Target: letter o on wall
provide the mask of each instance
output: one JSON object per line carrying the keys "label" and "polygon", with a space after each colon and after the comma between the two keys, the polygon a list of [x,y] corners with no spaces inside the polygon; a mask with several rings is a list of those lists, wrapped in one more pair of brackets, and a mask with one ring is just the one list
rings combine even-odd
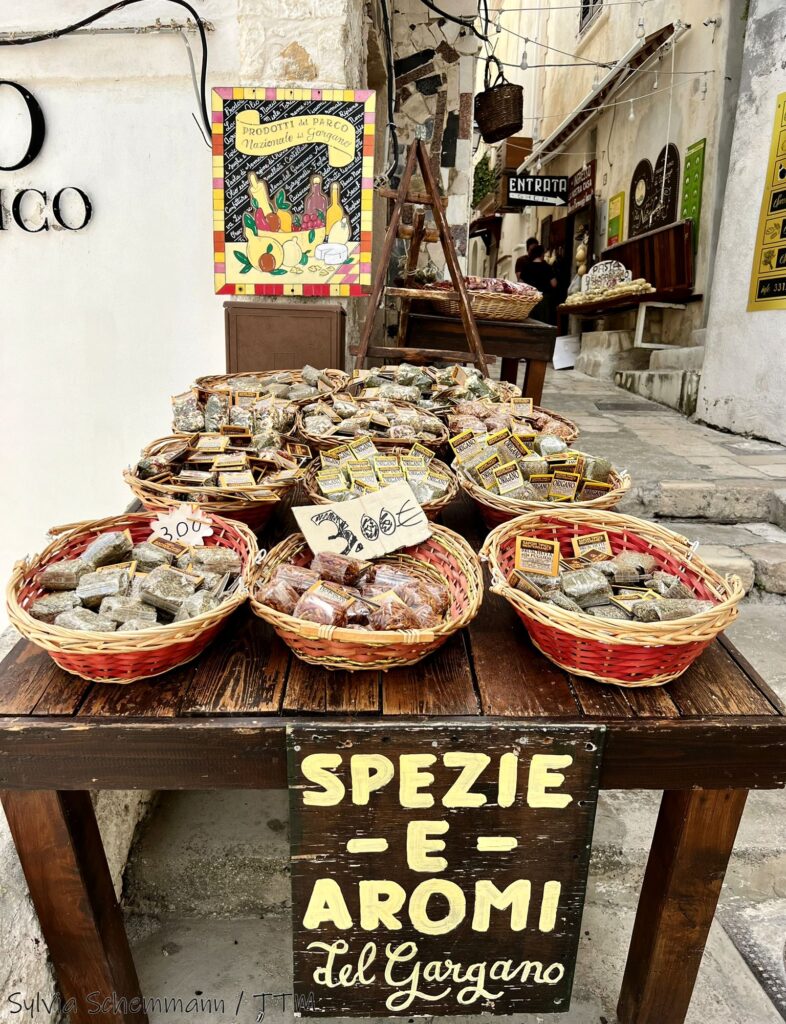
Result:
{"label": "letter o on wall", "polygon": [[[79,230],[85,227],[91,219],[92,215],[92,205],[87,195],[80,189],[74,186],[65,186],[57,192],[52,201],[52,212],[55,219],[60,226],[68,230]],[[76,193],[82,201],[84,213],[81,223],[68,223],[65,218],[62,207],[62,199],[65,193],[69,192]]]}
{"label": "letter o on wall", "polygon": [[30,164],[37,156],[41,150],[45,137],[45,119],[41,108],[37,101],[29,91],[17,83],[6,80],[0,80],[0,86],[9,86],[19,93],[26,104],[30,120],[30,140],[26,152],[17,163],[8,165],[0,165],[0,170],[9,171],[17,170]]}

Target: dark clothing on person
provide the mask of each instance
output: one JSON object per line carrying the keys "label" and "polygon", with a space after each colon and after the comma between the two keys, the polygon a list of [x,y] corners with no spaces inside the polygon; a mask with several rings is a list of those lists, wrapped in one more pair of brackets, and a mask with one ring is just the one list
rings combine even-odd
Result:
{"label": "dark clothing on person", "polygon": [[535,319],[540,319],[549,323],[554,323],[555,305],[555,291],[551,283],[555,276],[554,270],[549,264],[542,260],[528,260],[522,269],[521,276],[522,281],[538,289],[543,294],[543,300],[531,311],[530,316]]}
{"label": "dark clothing on person", "polygon": [[530,263],[529,255],[523,253],[516,261],[514,271],[517,280],[523,280],[522,273],[523,268]]}

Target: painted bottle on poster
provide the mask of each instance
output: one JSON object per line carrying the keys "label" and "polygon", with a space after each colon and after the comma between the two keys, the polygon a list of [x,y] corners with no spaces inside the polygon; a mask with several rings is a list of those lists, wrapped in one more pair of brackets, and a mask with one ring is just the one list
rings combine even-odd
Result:
{"label": "painted bottle on poster", "polygon": [[318,174],[311,175],[311,189],[305,201],[304,211],[306,215],[317,216],[321,213],[323,221],[327,213],[328,201],[322,190],[322,176]]}
{"label": "painted bottle on poster", "polygon": [[340,196],[340,182],[333,182],[330,187],[330,201],[326,215],[326,230],[329,235],[334,225],[346,217],[346,213],[341,203]]}

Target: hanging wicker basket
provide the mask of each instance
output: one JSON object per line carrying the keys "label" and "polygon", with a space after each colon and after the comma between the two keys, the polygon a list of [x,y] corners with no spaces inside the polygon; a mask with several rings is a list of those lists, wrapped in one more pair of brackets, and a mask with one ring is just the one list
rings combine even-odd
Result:
{"label": "hanging wicker basket", "polygon": [[491,144],[512,136],[521,131],[523,124],[523,87],[505,81],[501,64],[493,57],[498,66],[498,75],[494,84],[490,85],[490,59],[485,66],[485,89],[476,95],[474,102],[474,116],[484,142]]}

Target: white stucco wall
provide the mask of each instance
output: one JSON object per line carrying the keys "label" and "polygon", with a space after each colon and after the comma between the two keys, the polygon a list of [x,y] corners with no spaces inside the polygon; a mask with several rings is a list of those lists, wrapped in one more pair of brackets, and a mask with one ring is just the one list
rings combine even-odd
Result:
{"label": "white stucco wall", "polygon": [[[2,256],[0,344],[6,427],[13,424],[17,442],[1,446],[0,501],[6,512],[0,544],[0,579],[5,580],[15,559],[41,548],[49,525],[121,512],[130,497],[120,474],[144,444],[169,432],[168,398],[199,374],[222,371],[224,363],[223,299],[212,293],[211,155],[190,115],[197,110],[184,43],[178,35],[82,35],[3,51],[2,77],[29,87],[45,112],[47,136],[41,155],[24,170],[0,173],[7,222],[12,193],[29,186],[52,192],[69,183],[87,192],[94,207],[93,220],[83,231],[52,230],[28,235],[11,223],[0,235]],[[275,0],[204,0],[199,11],[216,26],[210,37],[209,85],[247,84],[361,85],[364,65],[363,9],[360,0],[293,0],[284,10]],[[42,30],[62,25],[68,18],[57,0],[38,0],[31,4],[6,5],[0,12],[0,30]],[[22,106],[8,88],[0,90],[0,157],[19,153],[19,137],[27,138],[28,122]],[[150,0],[101,23],[139,25],[179,18],[185,12],[171,4]],[[191,37],[197,60],[199,39]]]}
{"label": "white stucco wall", "polygon": [[777,95],[786,89],[786,71],[783,60],[783,42],[786,37],[786,6],[779,0],[751,0],[735,129],[715,270],[715,279],[707,326],[705,358],[697,414],[706,422],[740,433],[750,433],[786,443],[786,406],[782,397],[786,377],[786,310],[746,312],[748,293],[764,180],[767,169]]}

